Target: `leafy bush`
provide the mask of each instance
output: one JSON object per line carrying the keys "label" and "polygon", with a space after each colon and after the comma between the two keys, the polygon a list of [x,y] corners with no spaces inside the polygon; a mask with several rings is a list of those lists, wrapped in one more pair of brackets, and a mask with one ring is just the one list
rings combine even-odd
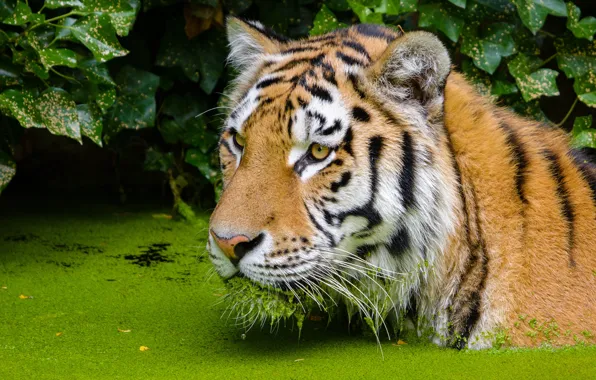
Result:
{"label": "leafy bush", "polygon": [[[321,34],[356,22],[376,23],[408,30],[423,28],[437,33],[451,50],[454,62],[482,92],[521,113],[550,123],[549,117],[568,127],[574,116],[572,134],[575,146],[596,147],[596,129],[591,128],[593,109],[596,105],[596,18],[584,15],[576,4],[559,0],[251,0],[144,0],[63,0],[27,1],[7,0],[0,5],[0,193],[16,173],[14,149],[24,128],[45,128],[51,133],[116,149],[124,149],[119,140],[137,130],[156,127],[160,137],[146,142],[146,169],[166,172],[177,205],[191,192],[200,196],[217,189],[220,180],[215,149],[222,108],[226,107],[225,96],[220,95],[232,74],[225,67],[226,43],[223,25],[224,14],[230,13],[261,20],[265,24],[292,37]],[[560,114],[560,104],[570,104]]]}

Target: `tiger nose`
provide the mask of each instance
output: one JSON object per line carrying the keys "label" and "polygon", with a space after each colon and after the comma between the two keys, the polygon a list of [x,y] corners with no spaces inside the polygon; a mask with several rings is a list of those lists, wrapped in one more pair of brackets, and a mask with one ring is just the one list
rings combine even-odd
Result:
{"label": "tiger nose", "polygon": [[230,238],[224,238],[219,236],[212,230],[209,231],[214,240],[217,245],[223,252],[231,261],[236,262],[240,260],[245,254],[246,250],[242,249],[237,245],[250,242],[250,240],[247,236],[243,235],[237,235]]}

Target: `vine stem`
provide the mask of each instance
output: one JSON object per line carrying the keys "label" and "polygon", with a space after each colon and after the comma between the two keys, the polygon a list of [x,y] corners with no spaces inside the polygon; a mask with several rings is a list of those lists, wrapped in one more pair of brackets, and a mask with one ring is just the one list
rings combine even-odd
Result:
{"label": "vine stem", "polygon": [[67,80],[75,82],[79,84],[80,84],[80,82],[74,78],[63,74],[53,68],[50,68],[50,70],[54,73]]}
{"label": "vine stem", "polygon": [[71,11],[69,12],[56,17],[49,19],[48,19],[41,23],[33,25],[25,31],[25,33],[29,32],[34,29],[40,26],[48,24],[54,21],[60,20],[64,18],[68,17],[72,15],[84,15],[84,13],[79,12],[75,11]]}
{"label": "vine stem", "polygon": [[555,124],[557,127],[561,127],[568,119],[572,113],[579,99],[579,97],[576,97],[572,105],[567,113],[563,119],[559,123]]}
{"label": "vine stem", "polygon": [[551,38],[556,38],[557,36],[551,33],[541,29],[537,31]]}
{"label": "vine stem", "polygon": [[545,65],[552,60],[559,54],[557,53],[554,54],[546,59],[546,61],[545,59],[541,65],[541,67]]}

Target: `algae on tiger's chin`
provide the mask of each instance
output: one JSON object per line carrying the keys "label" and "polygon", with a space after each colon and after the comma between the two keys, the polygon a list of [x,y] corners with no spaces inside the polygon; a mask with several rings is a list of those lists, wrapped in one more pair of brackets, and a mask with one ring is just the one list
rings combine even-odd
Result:
{"label": "algae on tiger's chin", "polygon": [[394,327],[401,326],[402,315],[395,306],[389,295],[395,281],[371,281],[365,284],[361,281],[362,288],[358,288],[352,284],[344,283],[345,288],[341,291],[332,287],[319,284],[316,288],[308,288],[302,287],[297,289],[285,290],[271,286],[262,285],[243,277],[230,279],[226,283],[227,293],[225,297],[228,304],[225,314],[230,318],[235,319],[237,325],[249,331],[254,325],[264,327],[268,322],[271,330],[276,329],[282,321],[291,321],[295,322],[300,334],[306,317],[322,312],[327,315],[327,323],[341,315],[347,317],[348,324],[352,324],[354,317],[371,331],[378,340],[379,333],[382,328],[391,336],[386,321],[391,316],[395,317],[391,320]]}

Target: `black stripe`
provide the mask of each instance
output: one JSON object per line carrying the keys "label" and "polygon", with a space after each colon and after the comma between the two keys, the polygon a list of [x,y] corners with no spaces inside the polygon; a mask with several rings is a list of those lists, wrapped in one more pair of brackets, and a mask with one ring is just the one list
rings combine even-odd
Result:
{"label": "black stripe", "polygon": [[406,251],[410,249],[410,238],[406,228],[402,227],[399,231],[390,238],[390,243],[387,248],[391,254],[395,255],[399,255]]}
{"label": "black stripe", "polygon": [[384,27],[378,25],[370,24],[359,24],[351,27],[360,34],[364,36],[378,38],[386,40],[388,42],[390,42],[397,38],[397,36],[390,34],[388,29]]}
{"label": "black stripe", "polygon": [[352,118],[361,122],[369,122],[370,120],[370,116],[367,111],[360,107],[355,106],[352,110]]}
{"label": "black stripe", "polygon": [[[479,211],[476,199],[475,189],[472,182],[471,185],[472,201],[475,206],[475,210],[476,228],[478,233],[477,242],[473,242],[472,233],[470,227],[470,212],[467,198],[463,188],[463,179],[459,165],[457,161],[455,151],[448,131],[445,129],[447,147],[451,156],[453,168],[456,176],[460,198],[462,203],[464,220],[463,225],[469,254],[467,266],[460,278],[457,289],[451,302],[449,317],[450,324],[449,331],[452,340],[449,345],[459,349],[463,349],[472,331],[480,317],[481,293],[485,287],[486,279],[488,275],[488,258],[486,255],[486,245],[482,233],[479,218]],[[475,290],[470,294],[466,294],[462,293],[462,285],[469,281],[472,273],[477,267],[479,257],[482,260],[480,270],[482,271],[481,276],[480,283],[476,285]]]}
{"label": "black stripe", "polygon": [[309,86],[306,83],[302,84],[305,89],[311,93],[311,95],[319,98],[324,101],[331,102],[332,102],[332,98],[329,92],[325,89],[317,85]]}
{"label": "black stripe", "polygon": [[357,42],[352,40],[344,40],[346,41],[342,41],[342,44],[347,47],[349,47],[366,57],[367,60],[370,61],[370,56],[366,49],[365,50],[364,46]]}
{"label": "black stripe", "polygon": [[256,88],[258,89],[262,89],[281,82],[285,79],[284,78],[280,76],[276,76],[278,77],[274,77],[263,80],[257,83]]}
{"label": "black stripe", "polygon": [[414,185],[415,181],[415,158],[412,137],[406,130],[403,135],[402,150],[402,170],[398,179],[399,181],[400,192],[402,196],[402,202],[405,209],[408,210],[415,205]]}
{"label": "black stripe", "polygon": [[[272,71],[274,72],[272,73],[276,73],[284,71],[289,70],[301,64],[310,64],[313,58],[302,58],[298,59],[290,60],[281,66]],[[323,56],[323,54],[320,55],[314,58],[315,59],[320,56]]]}
{"label": "black stripe", "polygon": [[569,265],[573,267],[576,265],[573,254],[574,242],[574,229],[575,213],[572,205],[570,201],[570,195],[565,185],[563,171],[557,155],[553,151],[547,150],[542,154],[549,163],[549,170],[557,186],[556,191],[558,197],[561,205],[561,212],[566,222],[568,230],[568,239],[567,246],[568,244]]}
{"label": "black stripe", "polygon": [[351,155],[353,155],[352,144],[353,137],[353,133],[351,128],[348,128],[344,137],[342,146],[345,152]]}
{"label": "black stripe", "polygon": [[505,132],[506,136],[506,144],[510,147],[512,155],[512,160],[516,167],[515,179],[517,192],[520,199],[523,204],[527,204],[527,199],[524,192],[525,175],[528,164],[527,156],[522,144],[511,127],[505,123],[501,123],[500,126]]}
{"label": "black stripe", "polygon": [[300,47],[296,47],[284,50],[279,53],[284,54],[290,54],[303,52],[312,51],[319,51],[321,47],[315,46],[316,47],[308,46],[298,46]]}
{"label": "black stripe", "polygon": [[370,180],[371,183],[369,193],[370,193],[370,197],[366,204],[360,207],[338,214],[337,217],[341,224],[346,217],[351,216],[363,217],[368,220],[368,224],[362,231],[358,231],[353,234],[354,235],[364,232],[370,232],[370,230],[382,222],[382,219],[374,204],[377,192],[379,179],[378,176],[378,165],[384,143],[382,136],[374,136],[369,139],[369,144],[368,148],[369,152]]}
{"label": "black stripe", "polygon": [[322,128],[326,125],[327,122],[326,117],[319,113],[315,111],[307,111],[307,114],[306,114],[308,118],[313,119],[313,118],[317,120]]}
{"label": "black stripe", "polygon": [[325,229],[319,224],[311,213],[306,204],[304,202],[304,206],[309,218],[314,225],[316,229],[317,229],[323,233],[328,239],[332,247],[336,245],[333,235]]}
{"label": "black stripe", "polygon": [[338,51],[336,54],[337,58],[338,58],[346,64],[349,65],[365,66],[368,65],[364,62],[363,62],[356,58],[350,56]]}
{"label": "black stripe", "polygon": [[335,120],[333,125],[332,126],[332,127],[322,130],[317,131],[317,134],[321,135],[326,136],[333,134],[338,131],[340,131],[342,127],[341,122],[340,120]]}
{"label": "black stripe", "polygon": [[348,79],[351,83],[354,90],[358,95],[361,99],[364,99],[366,97],[365,93],[361,90],[359,86],[357,77],[353,74],[349,74],[348,77]]}
{"label": "black stripe", "polygon": [[355,250],[356,255],[361,258],[365,259],[369,257],[371,253],[375,252],[378,246],[374,245],[365,244],[358,247]]}
{"label": "black stripe", "polygon": [[336,86],[337,86],[337,82],[335,78],[335,71],[332,66],[326,63],[322,63],[323,71],[323,78],[332,84]]}
{"label": "black stripe", "polygon": [[220,143],[221,146],[225,147],[227,151],[231,154],[234,154],[230,147],[229,143],[225,140],[221,140]]}
{"label": "black stripe", "polygon": [[287,128],[287,132],[290,139],[292,138],[292,133],[293,119],[291,115],[288,119]]}
{"label": "black stripe", "polygon": [[333,192],[338,192],[340,188],[347,186],[351,178],[351,172],[343,172],[339,181],[333,182],[331,183],[330,190]]}
{"label": "black stripe", "polygon": [[[480,221],[480,213],[474,185],[470,182],[477,232],[477,243],[472,245],[466,269],[460,279],[456,295],[459,299],[459,308],[453,310],[451,316],[453,318],[463,319],[462,323],[457,326],[453,326],[455,332],[460,336],[455,336],[452,345],[459,349],[464,348],[469,338],[481,315],[480,311],[482,298],[481,294],[484,292],[488,275],[488,258],[486,248],[486,244],[482,232]],[[461,291],[462,285],[478,279],[480,275],[480,283],[472,283],[473,292],[465,294]]]}

